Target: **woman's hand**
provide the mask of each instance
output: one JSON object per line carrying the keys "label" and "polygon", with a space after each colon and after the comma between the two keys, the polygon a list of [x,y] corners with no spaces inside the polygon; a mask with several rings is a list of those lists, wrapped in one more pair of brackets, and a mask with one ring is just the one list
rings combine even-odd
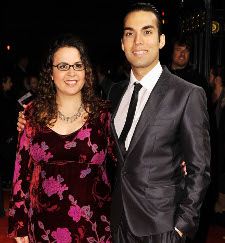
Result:
{"label": "woman's hand", "polygon": [[29,243],[29,241],[28,236],[23,236],[25,237],[15,237],[16,242],[19,243]]}
{"label": "woman's hand", "polygon": [[185,161],[182,161],[181,166],[180,164],[181,167],[182,173],[185,177],[187,174],[187,170]]}
{"label": "woman's hand", "polygon": [[[25,116],[24,117],[24,113],[25,112],[21,111],[19,113],[17,125],[17,129],[19,132],[23,131],[24,127],[26,123]],[[23,105],[24,109],[28,106],[24,105]]]}

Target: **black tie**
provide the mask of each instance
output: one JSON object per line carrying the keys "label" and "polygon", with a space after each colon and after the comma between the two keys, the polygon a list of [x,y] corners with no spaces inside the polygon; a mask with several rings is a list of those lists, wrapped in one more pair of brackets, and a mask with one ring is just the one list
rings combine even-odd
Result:
{"label": "black tie", "polygon": [[128,111],[125,124],[121,133],[120,138],[119,136],[119,141],[121,144],[125,144],[125,141],[128,133],[131,127],[133,120],[135,112],[138,99],[138,93],[142,86],[140,83],[136,83],[134,84],[135,86],[132,95]]}

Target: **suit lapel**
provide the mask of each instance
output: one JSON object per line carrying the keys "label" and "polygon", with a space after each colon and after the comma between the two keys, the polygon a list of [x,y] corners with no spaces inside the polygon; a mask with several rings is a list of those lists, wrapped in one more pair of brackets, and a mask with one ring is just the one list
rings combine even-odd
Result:
{"label": "suit lapel", "polygon": [[164,69],[159,79],[151,93],[147,102],[143,110],[139,120],[136,127],[128,149],[126,157],[131,153],[139,139],[144,132],[146,127],[150,126],[154,123],[156,115],[159,110],[162,101],[168,89],[169,84],[168,86],[169,73],[166,67]]}
{"label": "suit lapel", "polygon": [[[114,105],[114,109],[112,113],[112,119],[113,121],[118,110],[120,103],[125,92],[129,83],[129,80],[126,80],[120,83],[115,84],[111,89],[111,93],[108,98],[112,101]],[[117,101],[117,103],[115,106],[115,102]]]}
{"label": "suit lapel", "polygon": [[119,101],[115,109],[112,114],[111,124],[111,128],[112,134],[115,139],[115,141],[117,148],[119,159],[119,160],[123,165],[124,161],[124,157],[120,148],[119,141],[118,143],[118,138],[115,127],[114,123],[114,119],[119,107],[120,103],[125,92],[129,83],[129,80],[126,80],[121,83],[115,84],[115,85],[111,90],[111,92],[116,94],[116,97],[113,97],[113,93],[112,95],[109,95],[110,100],[115,101],[113,100],[117,97],[119,100]]}

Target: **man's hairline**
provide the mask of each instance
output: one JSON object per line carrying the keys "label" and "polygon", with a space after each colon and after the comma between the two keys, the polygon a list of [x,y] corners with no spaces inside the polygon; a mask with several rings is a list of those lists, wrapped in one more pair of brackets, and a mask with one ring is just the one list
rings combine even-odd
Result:
{"label": "man's hairline", "polygon": [[160,31],[159,27],[160,25],[159,21],[160,21],[157,15],[158,14],[154,12],[154,10],[135,9],[131,11],[126,14],[123,19],[123,34],[125,29],[124,27],[125,25],[125,21],[129,14],[136,12],[148,12],[153,13],[156,19],[155,18],[156,22],[156,24],[158,35],[159,33],[159,39],[161,35],[165,35]]}

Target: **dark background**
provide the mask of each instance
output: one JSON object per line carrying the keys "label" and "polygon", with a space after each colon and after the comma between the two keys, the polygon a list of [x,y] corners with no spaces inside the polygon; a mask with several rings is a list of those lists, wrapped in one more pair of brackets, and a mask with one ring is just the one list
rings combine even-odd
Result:
{"label": "dark background", "polygon": [[[94,63],[109,63],[113,64],[118,62],[123,58],[123,54],[120,48],[120,32],[122,20],[122,15],[125,7],[133,1],[126,0],[116,1],[117,0],[73,1],[60,0],[52,1],[45,0],[47,2],[39,1],[30,1],[29,3],[21,2],[9,2],[1,6],[0,11],[1,30],[0,33],[0,63],[3,68],[12,64],[21,53],[27,53],[30,57],[34,69],[39,69],[41,61],[50,42],[56,35],[65,32],[72,32],[77,34],[82,37],[89,47],[89,53]],[[165,13],[164,18],[166,22],[164,26],[168,45],[164,48],[161,61],[167,63],[169,54],[169,44],[170,40],[179,30],[179,18],[182,13],[186,14],[200,8],[204,8],[204,0],[159,0],[157,1],[152,1],[156,4],[160,11]],[[212,18],[223,18],[225,1],[219,0],[212,0]],[[7,50],[7,45],[10,45],[10,50]]]}

